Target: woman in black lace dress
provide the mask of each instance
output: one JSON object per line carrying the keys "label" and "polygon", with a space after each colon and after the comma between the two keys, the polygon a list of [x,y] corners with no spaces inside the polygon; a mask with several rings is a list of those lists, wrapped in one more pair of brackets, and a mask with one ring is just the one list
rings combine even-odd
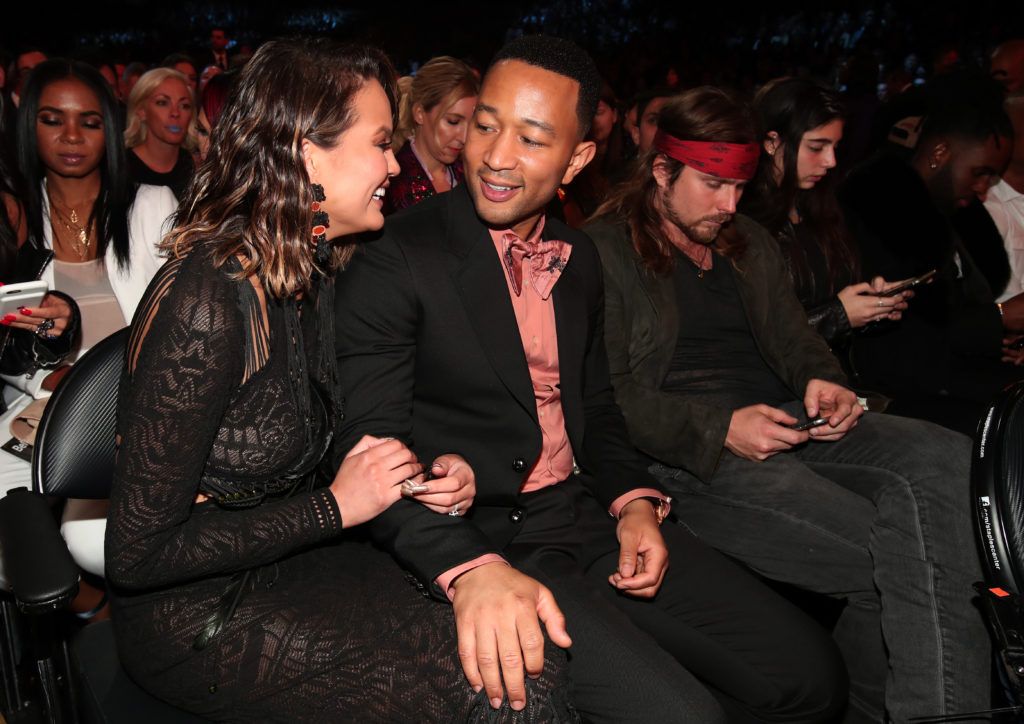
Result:
{"label": "woman in black lace dress", "polygon": [[334,424],[344,412],[335,379],[332,273],[352,254],[344,236],[382,226],[381,197],[397,166],[389,146],[394,105],[392,70],[379,52],[308,39],[266,43],[243,70],[213,136],[210,154],[191,185],[177,227],[164,243],[171,257],[150,286],[133,322],[119,401],[120,446],[107,533],[107,573],[114,592],[114,622],[122,663],[139,684],[162,699],[212,719],[244,721],[566,721],[572,717],[554,647],[542,678],[532,683],[525,711],[491,710],[483,694],[473,693],[461,670],[451,609],[421,596],[391,558],[368,546],[347,530],[377,515],[405,493],[441,514],[457,514],[472,502],[473,473],[458,455],[441,455],[427,477],[411,452],[395,439],[364,437],[348,454],[327,488],[314,485]]}
{"label": "woman in black lace dress", "polygon": [[879,277],[869,283],[861,281],[858,256],[845,225],[832,185],[837,149],[843,135],[843,111],[837,94],[806,79],[784,78],[765,85],[754,102],[765,135],[758,171],[741,200],[740,211],[754,218],[776,236],[790,269],[796,292],[812,324],[836,351],[844,349],[854,332],[882,319],[898,320],[911,293],[882,297],[876,295],[892,285]]}

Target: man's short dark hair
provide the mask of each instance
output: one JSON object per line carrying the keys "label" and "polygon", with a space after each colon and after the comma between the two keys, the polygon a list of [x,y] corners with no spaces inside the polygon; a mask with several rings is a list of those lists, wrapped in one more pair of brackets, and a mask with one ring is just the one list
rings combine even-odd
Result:
{"label": "man's short dark hair", "polygon": [[197,68],[196,63],[190,55],[182,52],[176,52],[164,57],[160,64],[160,67],[171,68],[180,63],[187,63],[193,66],[193,68]]}
{"label": "man's short dark hair", "polygon": [[545,69],[576,81],[579,85],[577,108],[580,139],[588,133],[598,104],[602,80],[595,64],[589,54],[571,41],[550,36],[538,35],[527,35],[516,39],[505,45],[492,60],[491,68],[500,62],[514,60]]}
{"label": "man's short dark hair", "polygon": [[140,76],[147,72],[149,66],[136,60],[125,65],[121,78],[121,82],[126,82],[131,76]]}
{"label": "man's short dark hair", "polygon": [[918,145],[919,150],[925,147],[928,142],[946,138],[954,138],[976,143],[984,143],[990,138],[1014,138],[1013,126],[1003,106],[1004,95],[1002,86],[986,74],[974,70],[964,71],[933,79],[927,90],[928,106]]}

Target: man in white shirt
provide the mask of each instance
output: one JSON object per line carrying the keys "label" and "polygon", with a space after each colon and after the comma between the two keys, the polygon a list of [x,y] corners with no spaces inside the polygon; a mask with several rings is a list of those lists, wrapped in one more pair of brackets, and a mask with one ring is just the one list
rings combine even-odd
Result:
{"label": "man in white shirt", "polygon": [[1009,164],[1000,181],[989,190],[984,201],[985,208],[991,216],[1003,240],[1011,268],[1010,280],[997,301],[1002,302],[1024,291],[1024,97],[1016,97],[1006,100],[1006,109],[1014,128],[1015,143]]}

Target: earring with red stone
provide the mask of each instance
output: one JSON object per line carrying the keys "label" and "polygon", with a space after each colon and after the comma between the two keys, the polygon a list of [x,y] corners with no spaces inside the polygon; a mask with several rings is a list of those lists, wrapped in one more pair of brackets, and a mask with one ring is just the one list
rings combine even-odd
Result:
{"label": "earring with red stone", "polygon": [[313,213],[312,224],[312,242],[315,248],[314,256],[317,264],[322,267],[326,265],[329,259],[330,248],[326,236],[326,231],[329,226],[329,219],[327,213],[321,209],[321,203],[326,200],[323,186],[314,182],[311,186],[313,197],[311,208]]}

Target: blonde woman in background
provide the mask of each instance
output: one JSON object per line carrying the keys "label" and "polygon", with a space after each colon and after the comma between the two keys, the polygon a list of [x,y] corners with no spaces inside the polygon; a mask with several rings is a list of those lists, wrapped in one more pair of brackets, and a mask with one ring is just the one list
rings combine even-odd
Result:
{"label": "blonde woman in background", "polygon": [[473,70],[463,62],[448,56],[440,56],[425,63],[414,77],[400,79],[399,84],[401,94],[398,126],[392,143],[401,172],[392,182],[386,200],[385,213],[390,213],[416,204],[433,195],[447,191],[463,181],[463,172],[460,158],[476,103],[480,83]]}
{"label": "blonde woman in background", "polygon": [[125,144],[129,151],[127,155],[129,176],[132,182],[169,187],[178,199],[182,197],[194,170],[191,152],[196,147],[196,129],[195,98],[187,78],[180,72],[171,68],[157,68],[144,74],[132,89],[128,102]]}

